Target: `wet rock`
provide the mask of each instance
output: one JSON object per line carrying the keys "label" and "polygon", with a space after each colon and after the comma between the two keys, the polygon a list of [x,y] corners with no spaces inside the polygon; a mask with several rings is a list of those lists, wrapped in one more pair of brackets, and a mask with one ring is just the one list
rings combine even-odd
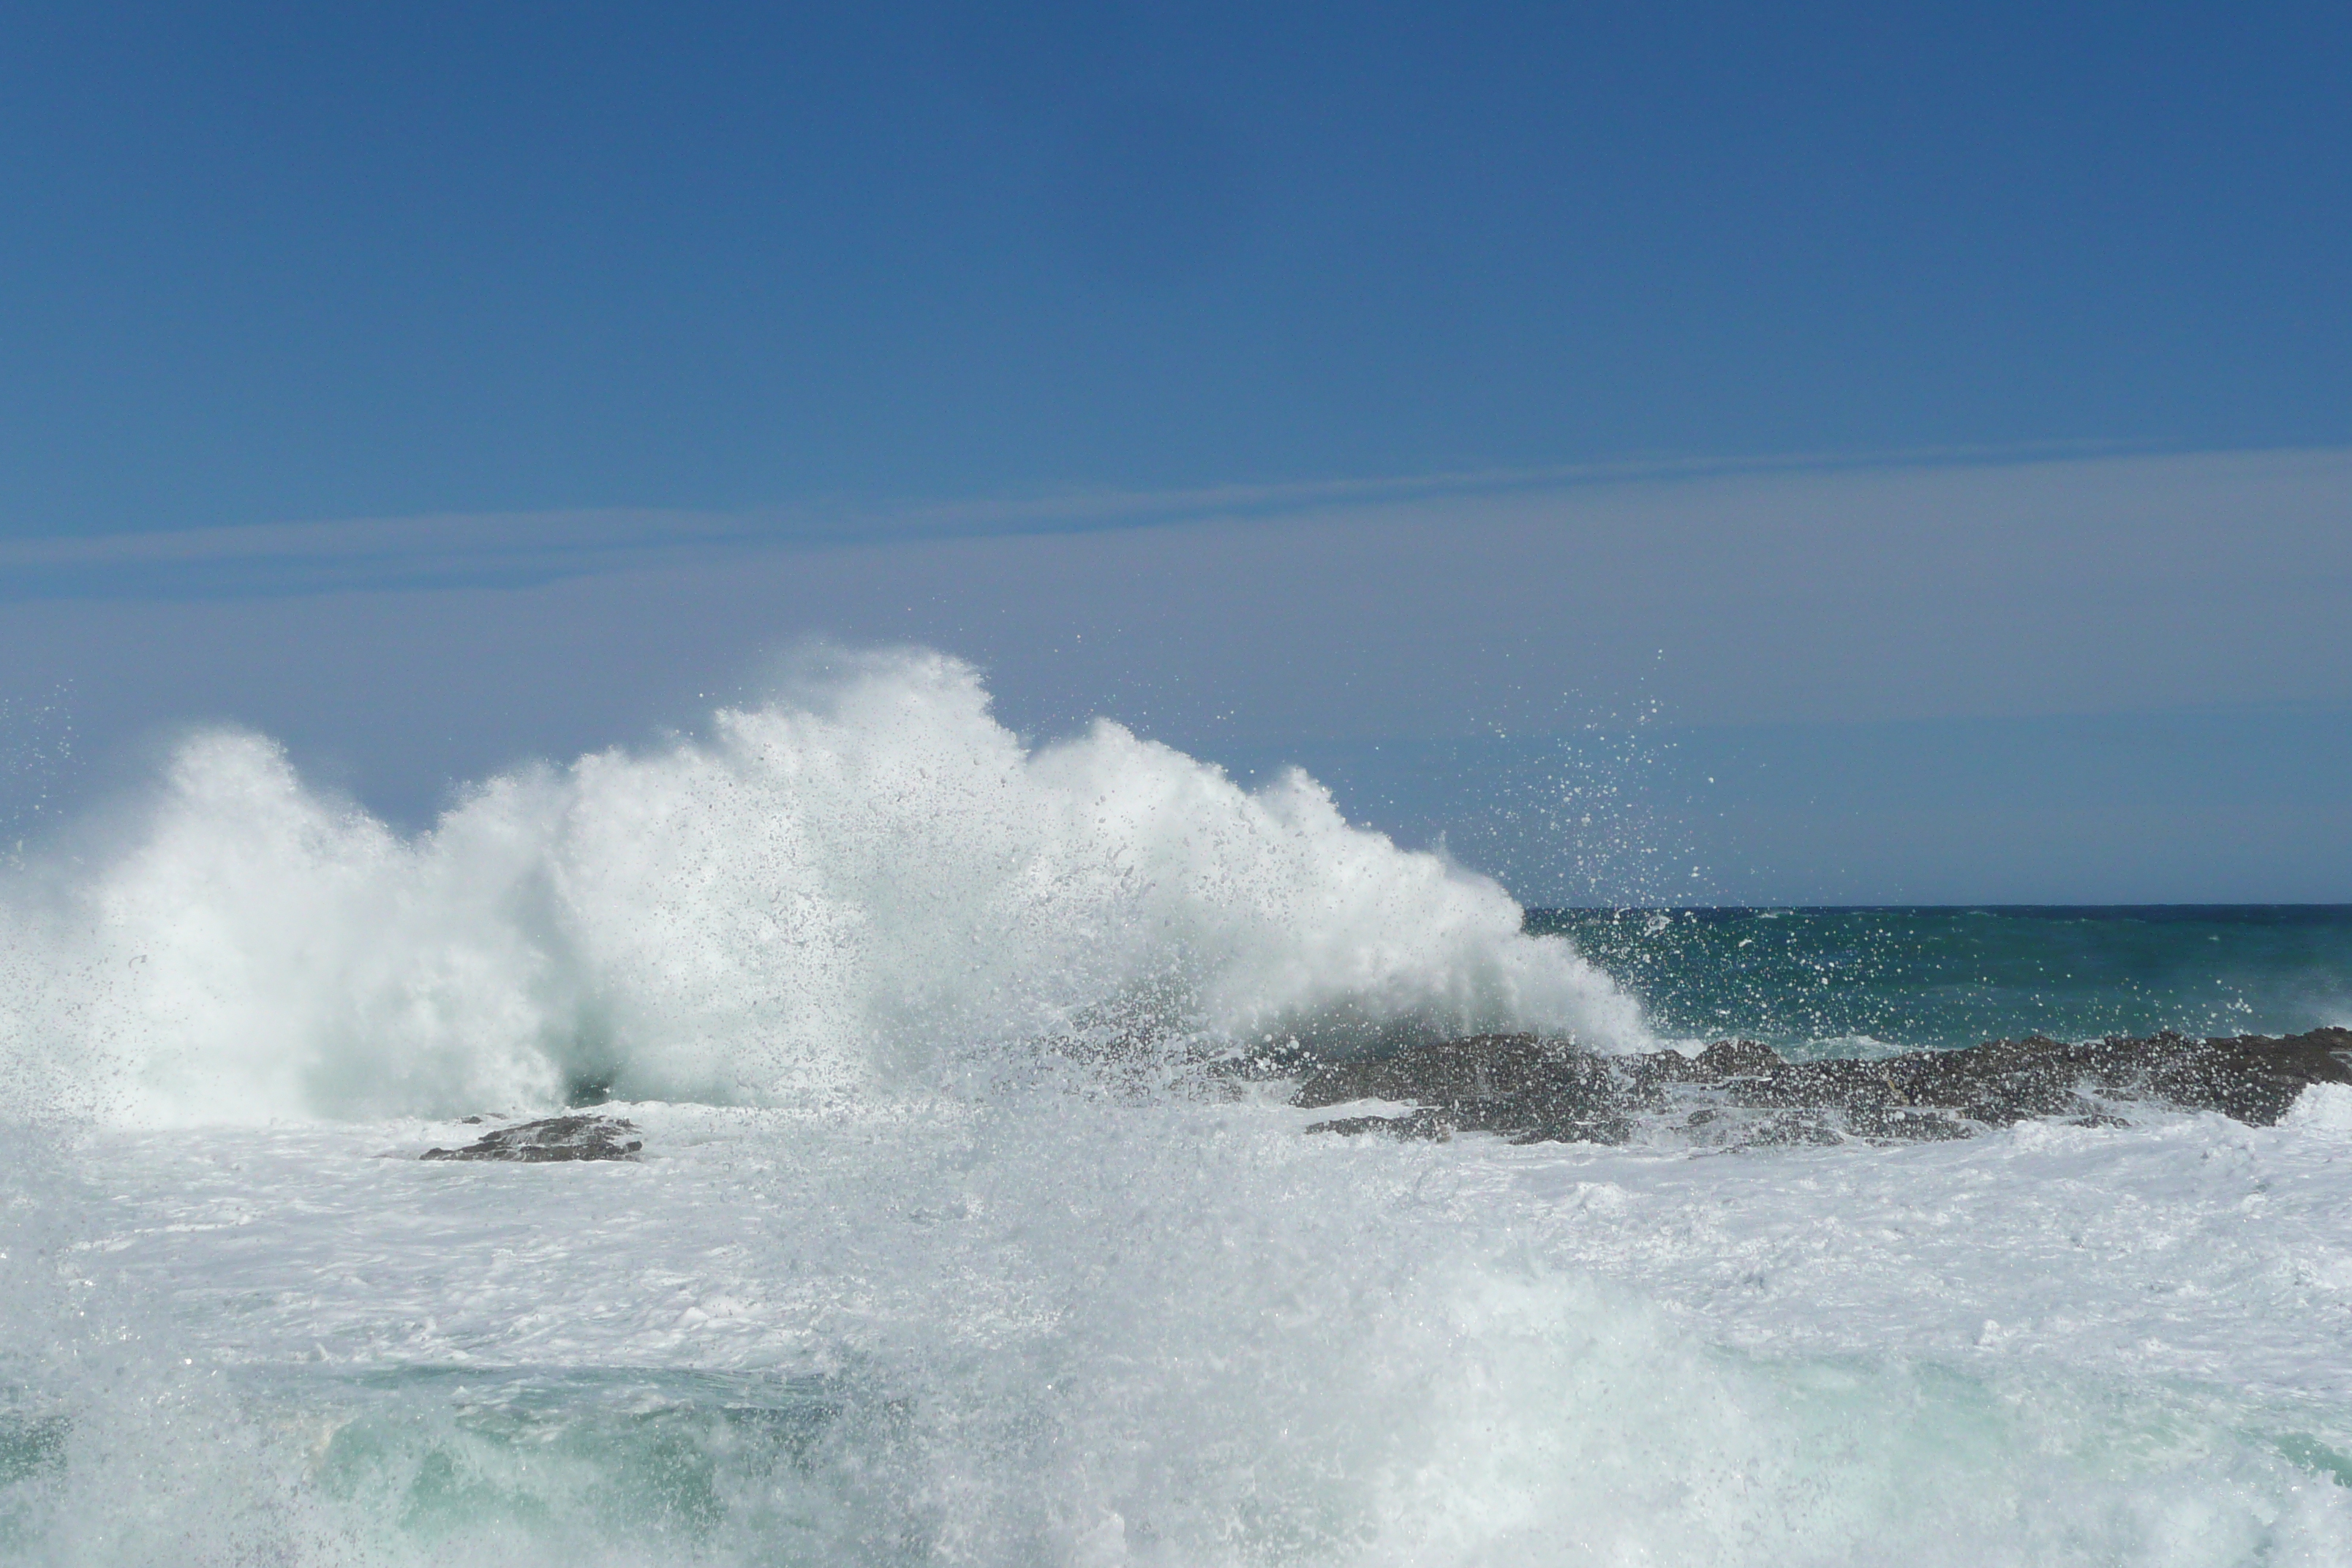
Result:
{"label": "wet rock", "polygon": [[419,1157],[424,1160],[492,1161],[524,1163],[635,1160],[642,1147],[634,1124],[625,1119],[586,1114],[572,1114],[532,1121],[490,1131],[471,1144],[457,1150],[432,1148]]}
{"label": "wet rock", "polygon": [[1422,1047],[1384,1058],[1366,1058],[1333,1065],[1307,1077],[1292,1101],[1307,1109],[1373,1099],[1419,1106],[1408,1117],[1357,1117],[1317,1124],[1311,1131],[1360,1131],[1378,1129],[1421,1136],[1441,1136],[1456,1131],[1495,1131],[1536,1140],[1620,1142],[1632,1133],[1625,1113],[1632,1104],[1620,1060],[1546,1042],[1531,1035],[1477,1037]]}
{"label": "wet rock", "polygon": [[1306,1076],[1291,1103],[1309,1109],[1378,1099],[1415,1108],[1402,1115],[1358,1115],[1314,1124],[1308,1131],[1443,1137],[1457,1131],[1491,1131],[1519,1141],[1628,1142],[1638,1126],[1685,1134],[1699,1142],[1751,1144],[1835,1142],[1844,1138],[1907,1142],[1949,1139],[2035,1117],[2110,1126],[2132,1101],[2219,1112],[2255,1126],[2273,1124],[2311,1082],[2352,1083],[2352,1029],[2323,1029],[2298,1036],[2193,1039],[2174,1033],[2071,1044],[2040,1036],[1954,1050],[1909,1052],[1884,1058],[1791,1062],[1755,1041],[1719,1041],[1694,1058],[1674,1052],[1608,1057],[1527,1035],[1475,1037],[1321,1068]]}

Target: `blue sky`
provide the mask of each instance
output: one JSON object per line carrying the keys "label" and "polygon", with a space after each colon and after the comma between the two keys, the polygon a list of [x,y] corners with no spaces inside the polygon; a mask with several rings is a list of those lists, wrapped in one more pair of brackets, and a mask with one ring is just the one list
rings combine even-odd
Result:
{"label": "blue sky", "polygon": [[[269,727],[383,808],[416,819],[448,782],[525,753],[637,737],[808,635],[924,639],[988,662],[1009,714],[1045,733],[1105,710],[1241,769],[1308,761],[1368,819],[1484,854],[1532,897],[1574,895],[1556,848],[1505,847],[1513,798],[1556,786],[1579,735],[1654,710],[1644,834],[1726,897],[2352,897],[2340,765],[2352,750],[2345,624],[2352,404],[2352,12],[2342,6],[1004,6],[20,5],[0,60],[0,633],[18,710],[66,689],[85,758],[125,755],[175,720],[223,718]],[[1227,599],[1202,590],[1188,637],[1139,610],[1091,613],[1097,654],[1066,655],[1056,572],[1112,605],[1255,569],[1275,603],[1377,604],[1413,637],[1223,636]],[[384,676],[478,621],[472,696]],[[2024,749],[2044,785],[2006,795],[1982,760]],[[581,674],[588,634],[614,626],[629,673]],[[955,571],[997,586],[897,594],[891,577]],[[1838,787],[1769,785],[1748,757]]]}

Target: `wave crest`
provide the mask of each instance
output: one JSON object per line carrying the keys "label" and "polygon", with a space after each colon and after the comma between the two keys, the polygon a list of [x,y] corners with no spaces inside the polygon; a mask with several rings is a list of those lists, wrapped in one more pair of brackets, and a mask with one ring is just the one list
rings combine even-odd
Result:
{"label": "wave crest", "polygon": [[511,772],[476,786],[428,831],[411,837],[306,785],[276,742],[245,731],[205,731],[184,742],[126,837],[40,906],[21,873],[5,901],[11,939],[0,1038],[16,1091],[152,1123],[446,1112],[548,1105],[591,1091],[625,1098],[770,1103],[916,1082],[946,1047],[1087,1033],[1240,1041],[1296,1037],[1326,1046],[1498,1028],[1541,1028],[1606,1047],[1648,1043],[1638,1006],[1559,939],[1524,935],[1519,907],[1493,881],[1347,823],[1325,789],[1298,771],[1250,793],[1211,766],[1102,720],[1082,736],[1034,750],[995,720],[977,672],[945,655],[908,652],[836,660],[833,675],[784,700],[716,713],[708,736]]}

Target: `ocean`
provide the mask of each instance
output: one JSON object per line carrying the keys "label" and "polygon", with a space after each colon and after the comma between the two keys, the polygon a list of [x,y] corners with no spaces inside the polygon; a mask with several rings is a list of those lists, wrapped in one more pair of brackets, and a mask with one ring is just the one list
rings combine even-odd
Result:
{"label": "ocean", "polygon": [[[0,894],[0,1561],[91,1564],[2201,1564],[2352,1563],[2352,1088],[2315,1086],[2275,1127],[2145,1105],[2105,1125],[2030,1121],[1946,1142],[1696,1148],[1661,1134],[1612,1145],[1307,1135],[1283,1064],[1504,1030],[1634,1052],[1750,1037],[1797,1056],[1864,1056],[2030,1035],[2283,1033],[2352,1023],[2352,908],[1529,910],[1477,873],[1357,827],[1303,774],[1256,789],[1112,724],[1039,747],[1000,726],[974,672],[950,659],[901,653],[676,738],[481,780],[425,832],[406,835],[302,778],[265,736],[194,733],[147,786],[24,848]],[[496,1126],[572,1106],[631,1121],[636,1159],[545,1165],[421,1160]]]}
{"label": "ocean", "polygon": [[2174,1031],[2200,1037],[2296,1034],[2352,1020],[2352,905],[1720,909],[1529,910],[1528,931],[1563,936],[1641,999],[1651,1027],[1680,1041],[1754,1038],[1798,1057],[1967,1046],[2035,1033],[2072,1040]]}

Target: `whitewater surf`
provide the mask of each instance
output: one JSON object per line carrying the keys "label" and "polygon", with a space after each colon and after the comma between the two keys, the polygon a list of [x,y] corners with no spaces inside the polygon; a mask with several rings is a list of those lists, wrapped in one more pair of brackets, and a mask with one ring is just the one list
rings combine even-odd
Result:
{"label": "whitewater surf", "polygon": [[[997,724],[977,676],[950,658],[876,655],[690,736],[483,781],[414,837],[306,784],[266,737],[195,734],[146,792],[30,850],[0,895],[0,1555],[55,1563],[2318,1563],[2351,1562],[2352,1088],[2316,1084],[2273,1127],[2153,1107],[2117,1125],[2029,1121],[1955,1142],[1733,1147],[1310,1136],[1284,1065],[1520,1032],[1608,1054],[1697,1047],[1745,994],[1799,1056],[1948,1043],[1892,1005],[1850,1017],[1811,993],[1853,937],[1772,948],[1802,980],[1738,969],[1764,928],[1530,920],[1491,879],[1356,826],[1299,774],[1256,791],[1111,723],[1039,747]],[[532,1117],[586,1106],[631,1126],[611,1158],[533,1163],[422,1158]],[[2321,943],[2247,1005],[2337,1025],[2338,948]],[[1979,941],[1889,915],[1874,941]]]}

